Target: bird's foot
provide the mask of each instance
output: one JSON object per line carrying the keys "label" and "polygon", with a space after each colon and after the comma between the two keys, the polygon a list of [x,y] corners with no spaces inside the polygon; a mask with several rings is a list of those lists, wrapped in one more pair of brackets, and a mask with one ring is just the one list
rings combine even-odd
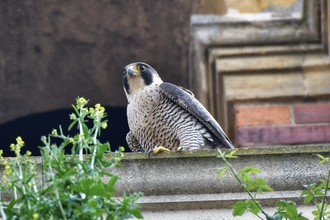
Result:
{"label": "bird's foot", "polygon": [[148,153],[148,157],[149,159],[151,154],[155,155],[159,153],[160,152],[170,152],[170,150],[164,147],[160,146],[159,147],[155,147],[154,149],[149,151]]}
{"label": "bird's foot", "polygon": [[184,152],[182,147],[179,147],[174,151],[177,152],[183,153]]}

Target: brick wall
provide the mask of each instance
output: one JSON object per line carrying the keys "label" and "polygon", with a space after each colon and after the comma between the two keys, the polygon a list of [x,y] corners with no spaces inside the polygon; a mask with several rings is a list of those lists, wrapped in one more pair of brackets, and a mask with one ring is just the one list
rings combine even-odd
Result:
{"label": "brick wall", "polygon": [[330,103],[323,103],[321,104],[294,104],[272,105],[252,105],[254,106],[240,105],[235,107],[236,145],[239,147],[277,145],[319,143],[330,142]]}

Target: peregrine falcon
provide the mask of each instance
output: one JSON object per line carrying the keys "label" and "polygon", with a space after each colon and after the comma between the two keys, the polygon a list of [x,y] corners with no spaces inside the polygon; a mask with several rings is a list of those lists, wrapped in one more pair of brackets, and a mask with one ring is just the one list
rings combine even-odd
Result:
{"label": "peregrine falcon", "polygon": [[195,151],[201,149],[227,148],[232,149],[233,145],[220,126],[211,115],[197,99],[195,99],[193,93],[186,89],[169,83],[163,82],[156,70],[146,63],[136,62],[123,67],[123,86],[128,101],[127,110],[128,123],[130,130],[126,136],[126,140],[130,149],[134,152],[149,152],[167,149],[171,151],[175,151],[179,149],[183,151]]}

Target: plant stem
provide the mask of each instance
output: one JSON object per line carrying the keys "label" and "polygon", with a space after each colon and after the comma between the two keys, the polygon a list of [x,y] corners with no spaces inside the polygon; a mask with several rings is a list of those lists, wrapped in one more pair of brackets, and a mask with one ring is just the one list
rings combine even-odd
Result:
{"label": "plant stem", "polygon": [[[19,176],[18,174],[19,179],[21,182],[22,189],[23,195],[26,195],[26,191],[25,184],[23,180],[23,174],[21,166],[20,161],[17,161],[17,165],[19,169]],[[27,200],[27,205],[29,210],[31,207],[30,202],[31,201]]]}
{"label": "plant stem", "polygon": [[[226,154],[224,154],[219,150],[218,150],[220,154],[222,159],[227,165],[231,171],[234,175],[235,178],[240,184],[248,194],[249,196],[252,200],[258,207],[262,213],[266,216],[268,216],[268,214],[264,212],[262,208],[256,200],[251,193],[246,187],[245,183],[239,178],[236,172],[232,167],[230,163],[226,160],[225,155]],[[258,217],[261,219],[263,219],[260,216],[256,215]]]}
{"label": "plant stem", "polygon": [[[61,203],[60,197],[59,194],[57,185],[54,187],[55,191],[55,195],[58,202],[59,207],[63,218],[65,220],[67,220],[66,215],[66,214]],[[50,172],[53,184],[57,184],[55,180],[53,171],[52,170],[51,166],[49,166],[49,172]]]}
{"label": "plant stem", "polygon": [[325,206],[326,199],[328,188],[330,177],[330,170],[328,170],[327,182],[326,182],[324,195],[323,196],[322,204],[320,212],[320,220],[322,220],[323,216],[324,204]]}
{"label": "plant stem", "polygon": [[97,126],[93,137],[93,139],[94,149],[92,155],[91,164],[91,168],[93,171],[94,167],[95,160],[97,149],[96,142],[97,142],[96,140],[98,132],[98,128]]}
{"label": "plant stem", "polygon": [[[81,144],[80,143],[79,150],[79,161],[81,161],[82,163],[83,159],[83,148]],[[80,135],[83,135],[83,131],[82,124],[81,120],[79,120],[79,131]],[[80,141],[82,140],[81,136],[80,138],[79,136]]]}
{"label": "plant stem", "polygon": [[6,218],[6,214],[4,212],[1,199],[1,190],[0,192],[0,213],[3,220],[4,220],[8,219]]}

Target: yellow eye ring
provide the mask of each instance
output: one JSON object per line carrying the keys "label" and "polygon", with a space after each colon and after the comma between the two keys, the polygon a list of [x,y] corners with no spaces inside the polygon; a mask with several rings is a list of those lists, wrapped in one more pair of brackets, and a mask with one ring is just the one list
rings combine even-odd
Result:
{"label": "yellow eye ring", "polygon": [[138,67],[138,69],[143,71],[147,69],[146,68],[145,66],[146,65],[140,64],[136,67]]}

